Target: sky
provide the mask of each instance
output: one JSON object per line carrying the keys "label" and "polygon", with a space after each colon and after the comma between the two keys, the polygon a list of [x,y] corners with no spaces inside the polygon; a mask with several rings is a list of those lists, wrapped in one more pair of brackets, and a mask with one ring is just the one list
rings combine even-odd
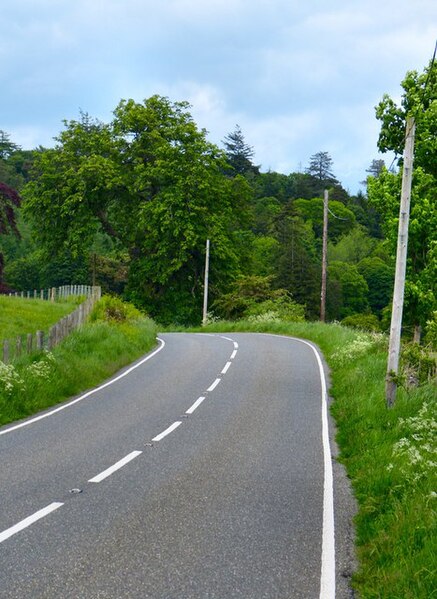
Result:
{"label": "sky", "polygon": [[174,101],[189,101],[192,115],[199,128],[206,128],[209,140],[223,148],[223,139],[239,125],[246,141],[254,150],[253,162],[264,172],[270,170],[286,174],[305,170],[313,153],[326,150],[333,160],[333,172],[350,193],[357,193],[373,159],[385,158],[388,167],[393,157],[378,154],[377,142],[380,125],[375,116],[375,107],[385,92],[399,102],[402,93],[401,82],[408,70],[422,71],[432,57],[437,36],[437,0],[187,0],[2,0],[0,16],[0,128],[24,149],[53,146],[65,120],[77,119],[82,111],[104,122],[110,122],[119,100],[131,98],[139,102],[157,93]]}

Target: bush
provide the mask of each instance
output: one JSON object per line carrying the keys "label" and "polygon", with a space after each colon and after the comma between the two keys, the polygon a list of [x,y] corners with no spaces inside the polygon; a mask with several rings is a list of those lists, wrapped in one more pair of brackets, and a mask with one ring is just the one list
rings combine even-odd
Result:
{"label": "bush", "polygon": [[380,323],[376,315],[372,314],[354,314],[343,319],[341,322],[342,325],[350,327],[367,331],[380,331],[381,329]]}
{"label": "bush", "polygon": [[117,297],[106,295],[96,304],[90,316],[90,321],[93,322],[101,321],[108,322],[116,322],[120,323],[130,321],[135,321],[145,317],[136,307],[129,303],[123,301]]}

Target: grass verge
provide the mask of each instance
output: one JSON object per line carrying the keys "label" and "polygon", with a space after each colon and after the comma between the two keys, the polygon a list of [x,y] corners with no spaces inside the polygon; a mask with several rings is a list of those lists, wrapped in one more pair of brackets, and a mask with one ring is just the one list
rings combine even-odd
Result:
{"label": "grass verge", "polygon": [[58,346],[50,352],[46,351],[23,357],[9,366],[0,362],[0,425],[9,423],[40,411],[97,385],[123,367],[153,348],[156,343],[156,326],[154,322],[136,313],[130,318],[106,318],[99,315],[100,306],[97,304],[94,320],[71,334]]}
{"label": "grass verge", "polygon": [[53,302],[37,299],[31,299],[16,297],[0,296],[0,339],[9,339],[23,334],[34,333],[38,330],[46,331],[53,325],[77,307],[77,301]]}
{"label": "grass verge", "polygon": [[336,324],[326,325],[319,323],[278,323],[218,322],[205,327],[201,331],[216,332],[247,331],[273,333],[310,339],[320,347],[330,367],[332,384],[330,394],[334,400],[331,411],[337,423],[337,440],[341,451],[340,458],[346,468],[359,504],[359,510],[355,520],[357,552],[359,567],[353,578],[353,586],[361,599],[429,599],[437,596],[436,556],[437,552],[436,507],[436,466],[437,459],[436,384],[432,382],[409,391],[399,388],[397,400],[393,408],[385,408],[384,387],[387,353],[387,341],[384,336],[360,332]]}

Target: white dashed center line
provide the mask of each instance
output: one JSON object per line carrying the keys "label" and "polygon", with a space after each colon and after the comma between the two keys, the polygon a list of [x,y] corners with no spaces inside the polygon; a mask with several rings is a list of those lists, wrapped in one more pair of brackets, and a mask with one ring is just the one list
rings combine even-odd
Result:
{"label": "white dashed center line", "polygon": [[116,471],[120,469],[125,465],[140,455],[143,451],[133,451],[122,459],[104,471],[87,481],[93,483],[98,483],[111,475]]}
{"label": "white dashed center line", "polygon": [[221,381],[221,378],[217,378],[211,385],[207,390],[207,392],[210,392],[214,390]]}
{"label": "white dashed center line", "polygon": [[202,396],[198,398],[194,403],[185,413],[188,414],[192,414],[197,408],[205,399],[205,398],[206,397]]}
{"label": "white dashed center line", "polygon": [[9,528],[0,533],[0,544],[4,541],[17,533],[30,526],[37,521],[43,518],[63,505],[64,503],[54,502],[38,511]]}
{"label": "white dashed center line", "polygon": [[231,365],[231,363],[232,362],[228,361],[221,372],[221,374],[226,374],[226,373]]}
{"label": "white dashed center line", "polygon": [[178,427],[182,424],[182,421],[176,421],[170,426],[158,435],[153,438],[152,440],[153,442],[157,442],[161,440],[172,432]]}

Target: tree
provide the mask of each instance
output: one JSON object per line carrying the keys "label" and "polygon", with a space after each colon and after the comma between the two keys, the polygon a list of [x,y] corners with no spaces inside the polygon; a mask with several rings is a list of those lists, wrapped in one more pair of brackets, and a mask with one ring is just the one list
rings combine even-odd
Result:
{"label": "tree", "polygon": [[367,173],[369,173],[369,176],[376,177],[378,177],[381,173],[384,168],[385,168],[385,164],[384,160],[380,159],[373,159],[371,164],[366,170]]}
{"label": "tree", "polygon": [[327,311],[328,315],[331,320],[344,318],[351,315],[365,312],[368,308],[368,286],[365,279],[359,272],[356,266],[351,264],[338,261],[334,261],[328,267],[327,302]]}
{"label": "tree", "polygon": [[[416,126],[414,167],[411,200],[407,271],[404,318],[405,323],[414,326],[417,331],[424,326],[437,307],[437,298],[436,277],[429,273],[435,273],[435,259],[434,248],[437,241],[437,65],[433,60],[421,75],[414,71],[408,73],[402,83],[403,91],[400,107],[386,94],[376,108],[376,116],[382,123],[377,147],[383,152],[392,151],[400,155],[404,145],[406,117],[410,115],[414,115]],[[382,216],[382,226],[394,256],[396,246],[402,171],[402,159],[399,159],[400,173],[389,173],[384,168],[377,179],[370,177],[368,181],[368,199]]]}
{"label": "tree", "polygon": [[318,314],[320,302],[320,259],[317,252],[314,233],[311,224],[305,222],[294,210],[291,203],[276,220],[275,227],[275,236],[279,243],[275,263],[275,281],[278,286],[287,289],[296,301],[305,306],[307,318],[315,318]]}
{"label": "tree", "polygon": [[314,177],[326,187],[339,184],[339,183],[332,171],[333,161],[328,152],[321,151],[312,155],[310,158],[309,166],[305,169],[307,173]]}
{"label": "tree", "polygon": [[[356,222],[354,213],[340,202],[336,201],[330,201],[329,204],[330,211],[329,216],[329,238],[332,242],[348,232],[355,226]],[[319,198],[314,198],[310,200],[297,199],[293,201],[293,206],[296,213],[303,218],[306,222],[310,222],[316,236],[319,240],[322,236],[323,224],[323,199]]]}
{"label": "tree", "polygon": [[113,123],[103,124],[81,114],[81,120],[67,122],[55,148],[39,155],[36,160],[36,179],[28,184],[25,191],[25,212],[32,220],[39,240],[48,251],[59,252],[68,248],[74,257],[91,248],[96,233],[102,231],[114,239],[127,251],[130,260],[126,295],[163,323],[176,321],[182,324],[199,321],[201,314],[205,239],[211,239],[211,282],[220,288],[238,268],[238,257],[235,251],[234,233],[246,210],[250,187],[240,176],[230,179],[223,175],[226,165],[224,153],[206,140],[206,132],[197,128],[185,102],[173,103],[167,98],[153,96],[141,103],[123,99],[115,109]]}
{"label": "tree", "polygon": [[[19,237],[19,232],[16,223],[15,212],[15,208],[20,207],[21,199],[18,193],[13,189],[0,181],[0,235],[6,235],[11,233],[18,237]],[[0,285],[3,285],[3,277],[4,259],[3,252],[0,252]]]}
{"label": "tree", "polygon": [[368,302],[372,312],[381,317],[383,309],[387,307],[391,300],[393,292],[394,274],[394,269],[379,258],[375,256],[373,257],[367,257],[363,259],[357,264],[358,272],[363,276],[367,283],[368,287]]}
{"label": "tree", "polygon": [[254,155],[253,147],[248,145],[245,141],[243,134],[239,125],[237,123],[235,130],[226,136],[223,142],[228,163],[231,167],[234,174],[244,175],[248,173],[259,173],[259,168],[253,165],[251,160]]}

